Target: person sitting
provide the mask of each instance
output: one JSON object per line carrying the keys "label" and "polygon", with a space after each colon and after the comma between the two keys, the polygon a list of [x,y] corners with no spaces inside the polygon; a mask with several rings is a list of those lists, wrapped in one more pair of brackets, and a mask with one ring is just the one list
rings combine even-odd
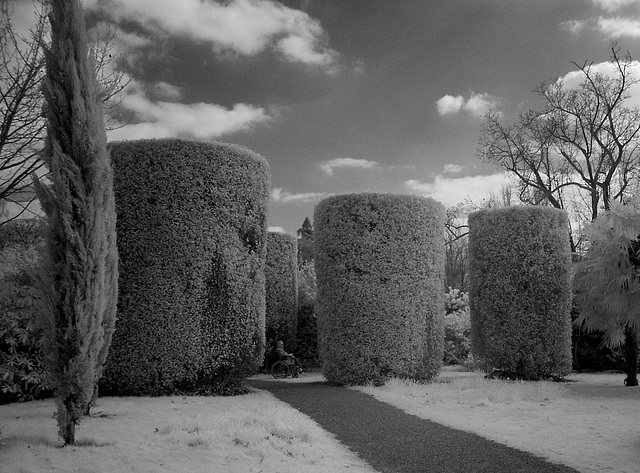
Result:
{"label": "person sitting", "polygon": [[280,357],[280,360],[285,361],[291,361],[296,365],[298,372],[302,372],[300,366],[296,357],[291,353],[287,353],[284,349],[284,345],[282,341],[277,341],[276,352]]}

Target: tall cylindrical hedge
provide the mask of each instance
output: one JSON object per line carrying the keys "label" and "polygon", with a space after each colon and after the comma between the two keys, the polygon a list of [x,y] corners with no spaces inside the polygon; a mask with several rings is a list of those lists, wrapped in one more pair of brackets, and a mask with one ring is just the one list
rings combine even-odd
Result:
{"label": "tall cylindrical hedge", "polygon": [[494,368],[511,372],[529,379],[566,374],[571,366],[571,329],[570,312],[572,303],[568,217],[565,211],[546,207],[510,207],[498,209],[486,209],[469,214],[469,292],[471,316],[471,340],[473,353],[481,358],[488,369]]}
{"label": "tall cylindrical hedge", "polygon": [[274,351],[277,340],[283,340],[285,348],[289,352],[296,349],[297,309],[297,241],[295,237],[284,233],[268,232],[265,269],[266,291],[266,339],[267,351]]}
{"label": "tall cylindrical hedge", "polygon": [[324,376],[334,384],[350,384],[381,383],[393,376],[422,380],[433,378],[439,370],[443,353],[444,282],[444,208],[440,203],[428,198],[406,195],[368,194],[335,195],[322,201],[315,207],[315,260],[318,290],[316,303],[318,320],[319,340]]}
{"label": "tall cylindrical hedge", "polygon": [[268,164],[263,158],[240,146],[215,143],[201,143],[170,139],[117,142],[110,145],[114,166],[121,290],[118,302],[118,319],[103,383],[103,391],[115,394],[159,394],[197,389],[227,392],[237,389],[242,378],[259,367],[264,353],[265,297],[264,269],[266,233],[266,212],[270,181]]}

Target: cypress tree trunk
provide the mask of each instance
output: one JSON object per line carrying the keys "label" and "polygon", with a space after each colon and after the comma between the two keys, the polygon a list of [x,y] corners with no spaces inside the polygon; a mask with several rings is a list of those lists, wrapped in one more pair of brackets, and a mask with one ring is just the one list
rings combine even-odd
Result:
{"label": "cypress tree trunk", "polygon": [[45,352],[57,395],[57,417],[60,436],[66,445],[75,444],[75,427],[83,414],[87,412],[105,361],[114,327],[117,296],[117,259],[113,179],[95,72],[89,53],[81,4],[76,0],[50,1],[51,47],[45,48],[46,72],[43,85],[47,117],[47,135],[43,157],[49,169],[50,186],[35,180],[36,189],[47,218],[47,247],[45,257],[46,264],[41,277]]}
{"label": "cypress tree trunk", "polygon": [[624,350],[626,362],[626,371],[627,377],[624,382],[625,386],[638,386],[638,380],[637,376],[638,370],[638,356],[639,354],[638,331],[628,323],[625,329],[625,341]]}

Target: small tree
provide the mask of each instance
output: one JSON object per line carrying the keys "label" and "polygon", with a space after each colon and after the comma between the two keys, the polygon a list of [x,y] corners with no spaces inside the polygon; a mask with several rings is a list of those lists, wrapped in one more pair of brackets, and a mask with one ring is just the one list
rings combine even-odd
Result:
{"label": "small tree", "polygon": [[306,217],[302,225],[302,227],[297,230],[298,250],[298,265],[300,268],[303,264],[313,262],[314,258],[314,234],[313,227],[308,217]]}
{"label": "small tree", "polygon": [[609,211],[602,212],[599,217],[586,227],[591,244],[581,260],[577,265],[578,270],[575,279],[575,286],[580,312],[576,322],[589,330],[599,330],[606,334],[605,340],[611,347],[626,343],[625,352],[627,378],[624,384],[628,386],[638,386],[638,329],[640,325],[640,240],[640,203],[637,199],[628,205],[614,203]]}
{"label": "small tree", "polygon": [[49,170],[50,186],[36,180],[36,189],[46,215],[46,261],[42,276],[42,314],[45,326],[45,351],[57,396],[59,434],[66,446],[75,444],[75,427],[91,401],[107,355],[114,327],[117,296],[117,257],[115,226],[116,219],[113,188],[113,179],[95,71],[88,49],[82,7],[78,0],[50,2],[51,46],[45,48],[46,72],[43,85],[47,114],[47,136],[43,158]]}

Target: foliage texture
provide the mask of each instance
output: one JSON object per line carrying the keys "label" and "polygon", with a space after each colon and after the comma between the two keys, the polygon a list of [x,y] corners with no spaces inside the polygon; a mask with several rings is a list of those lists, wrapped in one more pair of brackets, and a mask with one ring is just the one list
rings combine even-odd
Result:
{"label": "foliage texture", "polygon": [[304,368],[317,368],[321,367],[318,343],[318,334],[317,319],[315,311],[315,303],[317,296],[317,282],[314,263],[312,262],[302,263],[298,270],[298,296],[297,329],[297,345],[296,356]]}
{"label": "foliage texture", "polygon": [[443,353],[444,277],[444,207],[432,199],[406,195],[353,194],[326,198],[315,207],[315,261],[318,287],[317,310],[320,348],[324,375],[331,383],[352,384],[381,383],[392,376],[421,380],[432,379],[440,369]]}
{"label": "foliage texture", "polygon": [[469,269],[472,352],[484,361],[487,369],[494,368],[516,373],[528,379],[565,375],[571,367],[571,325],[570,314],[572,302],[570,256],[567,215],[564,211],[546,207],[508,207],[497,209],[487,209],[471,213],[469,217]]}
{"label": "foliage texture", "polygon": [[627,363],[627,385],[637,385],[638,355],[638,330],[640,326],[640,316],[638,310],[640,299],[640,262],[639,258],[640,246],[640,204],[637,199],[626,205],[613,203],[611,209],[604,212],[586,228],[588,237],[591,243],[578,265],[575,281],[576,297],[580,311],[575,323],[591,330],[598,330],[604,333],[605,339],[610,346],[615,346],[625,343],[625,356]]}
{"label": "foliage texture", "polygon": [[43,351],[43,333],[37,319],[37,302],[38,292],[34,278],[38,265],[38,252],[33,245],[14,245],[0,251],[0,403],[32,401],[51,395],[48,372]]}
{"label": "foliage texture", "polygon": [[267,232],[267,240],[265,270],[266,294],[266,345],[269,352],[274,351],[277,340],[282,340],[288,352],[296,349],[298,272],[297,265],[297,241],[295,237],[283,233]]}
{"label": "foliage texture", "polygon": [[47,360],[57,394],[59,434],[66,444],[75,444],[75,426],[90,405],[108,353],[115,322],[118,279],[113,178],[97,82],[87,43],[83,13],[80,1],[51,2],[51,47],[45,48],[46,70],[43,86],[47,116],[47,138],[43,155],[49,171],[50,185],[37,184],[38,197],[47,216],[46,255],[42,280],[43,284],[42,309]]}
{"label": "foliage texture", "polygon": [[263,158],[241,146],[167,139],[120,142],[110,144],[114,165],[122,288],[118,302],[119,315],[111,355],[106,367],[102,388],[106,392],[122,395],[158,395],[182,391],[238,392],[244,378],[262,363],[265,339],[265,285],[264,274],[266,234],[266,210],[270,181],[268,164]]}

